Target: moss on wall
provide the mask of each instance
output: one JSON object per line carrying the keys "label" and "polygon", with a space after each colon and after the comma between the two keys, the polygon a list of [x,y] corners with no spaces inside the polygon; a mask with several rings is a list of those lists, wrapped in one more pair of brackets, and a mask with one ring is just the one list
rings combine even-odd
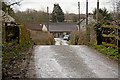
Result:
{"label": "moss on wall", "polygon": [[20,44],[29,43],[30,39],[30,33],[27,29],[27,28],[22,25],[19,25],[19,42]]}
{"label": "moss on wall", "polygon": [[30,33],[28,29],[27,31],[27,28],[25,26],[21,25],[16,25],[4,26],[3,24],[2,29],[2,38],[3,44],[7,43],[11,45],[12,45],[16,42],[21,45],[27,43],[31,42],[30,41]]}

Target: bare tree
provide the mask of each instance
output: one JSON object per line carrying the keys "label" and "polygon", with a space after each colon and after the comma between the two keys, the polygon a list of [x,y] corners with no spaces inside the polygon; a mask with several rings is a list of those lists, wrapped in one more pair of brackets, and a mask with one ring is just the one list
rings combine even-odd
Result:
{"label": "bare tree", "polygon": [[113,14],[114,18],[119,19],[120,19],[119,17],[120,13],[120,0],[111,0],[111,2],[113,10]]}
{"label": "bare tree", "polygon": [[24,0],[6,0],[5,3],[10,6],[17,5],[21,6],[20,5],[20,3]]}

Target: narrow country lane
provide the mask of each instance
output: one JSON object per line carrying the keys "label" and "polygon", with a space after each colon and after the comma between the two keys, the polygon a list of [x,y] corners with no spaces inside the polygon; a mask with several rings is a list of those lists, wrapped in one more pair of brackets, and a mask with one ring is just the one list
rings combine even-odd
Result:
{"label": "narrow country lane", "polygon": [[100,53],[98,53],[92,49],[88,47],[83,45],[77,46],[71,46],[63,45],[59,46],[55,45],[51,46],[41,46],[37,45],[39,46],[34,46],[34,52],[33,50],[35,63],[36,77],[39,78],[117,78],[118,76],[118,67],[117,63],[115,63]]}

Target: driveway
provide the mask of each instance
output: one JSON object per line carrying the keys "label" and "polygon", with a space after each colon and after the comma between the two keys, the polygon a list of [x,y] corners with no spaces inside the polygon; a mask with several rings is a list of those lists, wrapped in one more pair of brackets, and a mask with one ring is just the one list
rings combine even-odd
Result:
{"label": "driveway", "polygon": [[63,38],[54,38],[55,40],[55,45],[69,45],[69,42],[67,40],[63,40]]}
{"label": "driveway", "polygon": [[118,76],[118,67],[117,63],[108,58],[100,53],[88,47],[83,45],[77,46],[71,46],[63,45],[59,46],[55,45],[51,46],[43,46],[37,45],[39,46],[34,46],[34,52],[33,50],[34,55],[35,67],[36,74],[36,78],[117,78]]}

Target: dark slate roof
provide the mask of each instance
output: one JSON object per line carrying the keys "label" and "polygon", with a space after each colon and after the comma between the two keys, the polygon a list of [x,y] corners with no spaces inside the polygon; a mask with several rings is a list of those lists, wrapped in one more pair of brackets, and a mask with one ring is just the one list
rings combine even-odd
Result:
{"label": "dark slate roof", "polygon": [[26,27],[32,30],[38,31],[42,31],[43,25],[39,25],[41,24],[38,22],[27,22],[23,23]]}
{"label": "dark slate roof", "polygon": [[74,30],[77,30],[77,23],[51,23],[49,26],[49,31],[52,32],[70,32]]}

